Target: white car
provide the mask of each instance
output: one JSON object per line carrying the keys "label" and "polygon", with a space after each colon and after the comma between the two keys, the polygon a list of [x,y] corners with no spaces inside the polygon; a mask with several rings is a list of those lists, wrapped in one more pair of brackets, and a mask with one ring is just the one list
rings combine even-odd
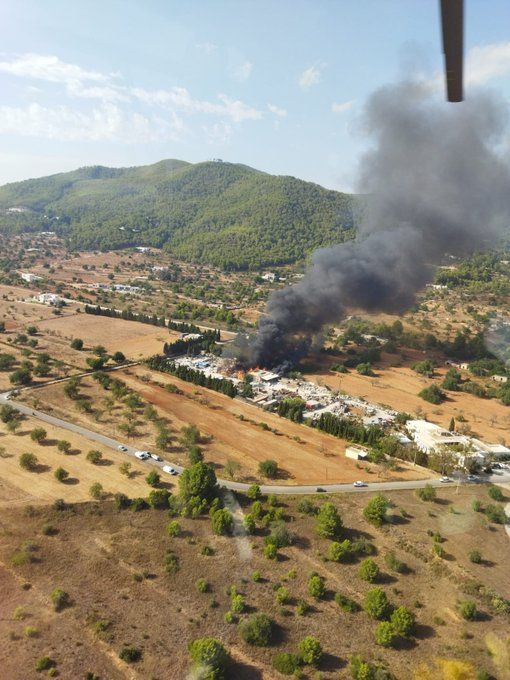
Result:
{"label": "white car", "polygon": [[475,482],[479,480],[479,477],[475,475],[470,474],[465,478],[470,482]]}
{"label": "white car", "polygon": [[357,481],[353,483],[353,486],[357,488],[366,487],[367,485],[368,484],[362,481]]}
{"label": "white car", "polygon": [[141,460],[145,460],[149,458],[150,458],[150,456],[149,452],[145,451],[136,451],[134,455],[139,459]]}
{"label": "white car", "polygon": [[153,459],[159,462],[163,461],[162,460],[160,456],[156,454],[152,453],[151,452],[150,457]]}
{"label": "white car", "polygon": [[448,483],[452,481],[448,476],[442,476],[439,481],[442,483]]}
{"label": "white car", "polygon": [[169,474],[173,475],[177,475],[177,471],[171,466],[167,464],[162,467],[162,469],[163,471]]}
{"label": "white car", "polygon": [[128,451],[128,448],[124,445],[120,445],[117,447],[119,451],[126,452]]}

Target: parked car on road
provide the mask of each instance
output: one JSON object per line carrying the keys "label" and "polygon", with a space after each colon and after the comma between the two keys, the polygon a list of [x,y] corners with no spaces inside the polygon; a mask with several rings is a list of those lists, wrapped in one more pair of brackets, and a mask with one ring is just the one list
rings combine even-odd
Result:
{"label": "parked car on road", "polygon": [[359,481],[354,482],[353,485],[354,487],[359,488],[368,486],[367,483],[357,480]]}
{"label": "parked car on road", "polygon": [[171,466],[167,464],[162,467],[162,469],[163,471],[169,474],[173,475],[177,475],[177,471]]}
{"label": "parked car on road", "polygon": [[120,445],[117,447],[119,451],[126,452],[128,451],[128,448],[124,445]]}
{"label": "parked car on road", "polygon": [[439,481],[442,483],[448,483],[452,481],[448,476],[442,476]]}
{"label": "parked car on road", "polygon": [[152,453],[151,452],[150,457],[153,459],[161,463],[162,459],[159,455]]}
{"label": "parked car on road", "polygon": [[134,456],[141,460],[146,460],[146,459],[150,458],[150,453],[147,451],[136,451]]}

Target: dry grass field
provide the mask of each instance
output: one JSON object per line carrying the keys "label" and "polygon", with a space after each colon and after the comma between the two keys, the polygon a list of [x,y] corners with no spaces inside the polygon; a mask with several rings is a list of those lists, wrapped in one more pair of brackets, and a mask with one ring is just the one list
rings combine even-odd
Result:
{"label": "dry grass field", "polygon": [[[312,498],[314,503],[332,500],[344,518],[343,538],[364,538],[374,546],[374,559],[383,572],[377,584],[366,583],[358,576],[359,558],[342,564],[324,560],[329,541],[316,536],[313,518],[298,511],[297,499],[285,498],[283,512],[295,543],[280,550],[278,561],[267,560],[262,553],[265,531],[259,528],[251,538],[251,558],[240,559],[235,538],[212,536],[208,516],[195,520],[180,518],[182,536],[170,539],[165,529],[168,519],[166,511],[116,511],[109,502],[83,504],[59,511],[50,507],[13,508],[3,516],[0,531],[0,585],[3,609],[0,625],[0,652],[3,676],[12,680],[34,680],[40,676],[34,669],[35,660],[45,655],[56,661],[59,678],[83,678],[87,671],[112,680],[181,680],[189,676],[188,642],[209,635],[221,639],[233,658],[228,677],[237,680],[276,680],[281,677],[272,667],[272,658],[278,651],[296,651],[299,641],[309,634],[319,639],[325,652],[318,671],[306,666],[302,678],[332,680],[350,678],[349,658],[360,653],[364,659],[383,663],[401,680],[426,677],[415,673],[425,664],[434,680],[444,678],[435,665],[437,659],[459,660],[467,664],[464,680],[475,680],[477,670],[485,670],[500,680],[507,680],[509,669],[503,653],[508,639],[508,618],[497,615],[486,602],[465,592],[473,578],[509,598],[508,566],[510,543],[502,527],[488,527],[470,507],[474,498],[487,499],[486,488],[461,488],[460,493],[445,488],[436,503],[423,503],[411,492],[392,492],[390,522],[379,530],[366,523],[361,513],[369,495]],[[375,585],[383,588],[393,606],[407,605],[416,615],[415,636],[387,650],[374,644],[376,622],[364,612],[346,613],[334,602],[334,593],[341,593],[361,604],[366,592]],[[226,590],[233,584],[244,597],[248,610],[237,618],[243,619],[251,612],[266,612],[275,623],[273,643],[268,648],[248,646],[241,638],[236,625],[223,620],[231,602]],[[307,591],[308,577],[314,571],[325,578],[326,596],[315,600]],[[70,606],[58,613],[53,610],[49,594],[57,587],[69,592]],[[459,615],[459,602],[475,599],[480,613],[478,620],[466,621]],[[119,659],[119,651],[128,643],[142,650],[141,660],[129,665]],[[443,534],[444,559],[432,556],[430,531]],[[170,548],[178,558],[178,570],[171,575],[164,572],[164,554]],[[406,566],[401,574],[390,570],[384,560],[390,551]],[[275,603],[275,590],[280,584],[288,588],[291,600],[283,606]],[[481,547],[485,563],[472,565],[466,554],[475,547]],[[296,607],[302,599],[311,606],[307,616],[300,616]],[[208,583],[207,593],[197,592],[196,581],[203,577]],[[201,554],[204,545],[212,547],[212,555]],[[251,580],[255,569],[261,573],[261,581]],[[29,555],[28,561],[20,564],[19,554]],[[51,536],[42,529],[50,524]]]}
{"label": "dry grass field", "polygon": [[[149,372],[141,366],[131,369],[118,371],[116,375],[123,380],[147,402],[155,405],[160,415],[167,419],[175,437],[183,426],[193,423],[197,425],[206,440],[203,444],[205,458],[216,466],[219,476],[225,475],[222,468],[227,461],[235,461],[240,467],[235,479],[251,481],[259,478],[258,463],[268,458],[276,460],[282,471],[278,484],[351,482],[361,478],[376,481],[388,479],[414,479],[429,476],[429,472],[403,463],[394,471],[375,465],[356,462],[344,456],[346,442],[303,425],[297,424],[242,402],[159,373]],[[121,437],[118,426],[122,409],[119,405],[109,414],[103,412],[100,423],[95,422],[91,414],[77,412],[72,401],[63,395],[62,386],[57,384],[37,390],[36,396],[42,409],[75,422],[117,437]],[[139,415],[136,442],[140,448],[155,447],[155,429]],[[100,405],[107,393],[92,380],[83,380],[82,393],[87,396],[92,404]],[[186,463],[186,458],[179,446],[171,446],[167,457],[176,462]],[[171,393],[163,387],[169,383],[177,385],[183,394]],[[162,386],[146,382],[149,375]],[[24,392],[24,397],[30,404],[30,392]]]}
{"label": "dry grass field", "polygon": [[[3,452],[0,458],[0,506],[8,506],[28,503],[33,504],[48,503],[63,497],[72,502],[80,502],[90,500],[89,490],[92,484],[98,482],[102,485],[105,497],[120,492],[133,496],[146,496],[150,488],[145,481],[145,477],[150,469],[135,458],[88,440],[77,434],[48,425],[33,418],[25,418],[19,431],[14,435],[3,431],[0,436],[0,446]],[[27,452],[36,454],[40,469],[36,472],[29,472],[22,469],[19,464],[20,455]],[[42,444],[37,444],[30,439],[29,434],[32,429],[41,426],[47,431],[47,440]],[[98,466],[86,461],[86,455],[92,448],[103,453],[103,459]],[[69,478],[63,483],[55,480],[54,471],[60,466],[69,472]],[[56,445],[59,440],[66,440],[72,445],[69,454],[59,452]],[[127,460],[131,463],[131,475],[129,479],[120,473],[119,465]]]}

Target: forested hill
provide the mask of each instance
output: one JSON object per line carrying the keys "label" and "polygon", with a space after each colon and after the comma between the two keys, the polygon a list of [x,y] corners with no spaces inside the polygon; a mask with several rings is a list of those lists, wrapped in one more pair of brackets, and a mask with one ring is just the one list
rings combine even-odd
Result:
{"label": "forested hill", "polygon": [[0,186],[0,231],[29,231],[50,230],[67,237],[72,248],[105,250],[138,245],[162,246],[177,256],[192,261],[212,263],[226,268],[256,268],[299,261],[316,248],[345,240],[353,234],[353,196],[325,189],[317,185],[287,176],[274,176],[243,165],[215,161],[192,164],[177,160],[165,160],[153,165],[129,168],[85,167],[76,171]]}

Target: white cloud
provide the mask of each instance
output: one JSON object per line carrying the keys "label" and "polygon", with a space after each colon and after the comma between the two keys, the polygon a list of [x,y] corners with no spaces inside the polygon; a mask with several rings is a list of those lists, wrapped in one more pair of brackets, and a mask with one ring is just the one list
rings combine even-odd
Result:
{"label": "white cloud", "polygon": [[276,116],[280,118],[287,116],[287,110],[284,109],[270,103],[268,103],[267,106],[268,110]]}
{"label": "white cloud", "polygon": [[20,56],[10,61],[0,61],[0,72],[8,73],[15,76],[55,82],[66,83],[80,81],[106,82],[110,80],[112,76],[86,70],[77,65],[68,63],[61,61],[58,57],[50,55],[42,55],[30,53]]}
{"label": "white cloud", "polygon": [[209,55],[215,52],[218,48],[219,47],[215,44],[210,42],[206,42],[202,43],[197,43],[195,46],[198,50],[203,52],[207,55]]}
{"label": "white cloud", "polygon": [[234,70],[232,75],[234,79],[240,82],[244,82],[249,79],[253,68],[253,64],[249,61],[245,61],[237,67]]}
{"label": "white cloud", "polygon": [[317,64],[311,66],[303,71],[300,75],[298,79],[298,83],[301,88],[305,90],[317,84],[321,81],[323,65]]}
{"label": "white cloud", "polygon": [[[100,140],[151,141],[155,139],[171,139],[188,131],[182,117],[196,115],[215,118],[214,124],[203,123],[201,128],[207,127],[209,137],[224,138],[231,134],[231,125],[263,118],[263,111],[220,92],[212,102],[194,97],[186,88],[177,86],[167,89],[152,90],[120,84],[116,74],[104,74],[84,69],[77,65],[64,62],[55,56],[27,54],[8,60],[0,61],[0,72],[20,78],[60,85],[69,99],[96,100],[96,106],[84,111],[85,103],[75,107],[64,105],[47,107],[34,103],[24,107],[0,106],[0,132],[65,140]],[[243,78],[248,78],[252,66],[249,62],[244,62],[239,75]],[[140,112],[149,107],[160,112]],[[52,99],[57,98],[52,91]]]}
{"label": "white cloud", "polygon": [[494,78],[508,74],[510,71],[510,42],[504,42],[472,47],[467,54],[465,67],[466,79],[466,84],[471,85],[476,85],[483,84]]}
{"label": "white cloud", "polygon": [[355,102],[355,100],[351,100],[342,103],[338,103],[336,102],[332,103],[331,108],[333,112],[338,114],[342,113],[351,109]]}
{"label": "white cloud", "polygon": [[33,103],[25,107],[0,106],[0,133],[69,141],[100,141],[147,142],[165,139],[178,139],[185,131],[184,124],[177,116],[170,116],[168,120],[158,117],[148,117],[138,113],[126,113],[113,104],[104,105],[87,112],[80,112],[66,106],[46,107]]}
{"label": "white cloud", "polygon": [[202,128],[206,135],[208,143],[214,145],[223,145],[228,142],[232,134],[232,128],[231,124],[224,122],[218,122],[211,125],[204,125]]}

